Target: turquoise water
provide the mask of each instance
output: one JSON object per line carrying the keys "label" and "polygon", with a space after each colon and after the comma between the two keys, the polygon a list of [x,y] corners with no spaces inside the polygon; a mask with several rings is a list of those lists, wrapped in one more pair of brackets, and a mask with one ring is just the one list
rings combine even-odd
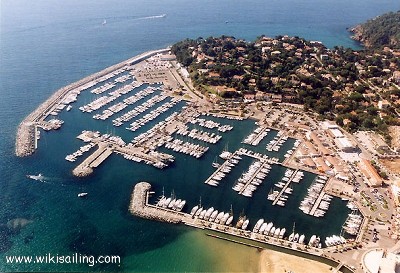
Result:
{"label": "turquoise water", "polygon": [[[313,176],[309,174],[302,185],[295,187],[295,195],[290,197],[286,208],[272,207],[266,197],[272,181],[282,175],[285,170],[277,165],[251,200],[238,194],[230,189],[242,170],[236,168],[218,188],[211,188],[201,182],[212,172],[211,163],[228,143],[230,150],[238,149],[241,140],[255,127],[251,120],[240,123],[230,121],[222,122],[236,126],[234,130],[223,134],[224,138],[199,160],[176,153],[176,164],[160,172],[150,166],[130,162],[114,154],[88,178],[78,179],[72,176],[71,171],[79,162],[71,163],[64,160],[65,155],[74,152],[83,143],[75,138],[82,129],[96,129],[104,133],[114,132],[129,141],[135,135],[122,128],[114,128],[109,124],[91,119],[91,115],[79,113],[78,106],[91,101],[83,95],[71,112],[59,116],[66,122],[60,131],[42,134],[38,151],[29,158],[16,158],[13,153],[16,127],[21,120],[58,88],[144,51],[161,48],[187,37],[192,38],[226,34],[251,40],[262,34],[271,36],[281,34],[295,35],[324,42],[329,48],[338,45],[359,48],[350,38],[346,28],[387,11],[394,11],[400,9],[400,3],[391,0],[377,1],[296,1],[292,0],[212,1],[124,1],[69,1],[43,0],[35,1],[1,1],[0,31],[0,122],[0,205],[0,271],[164,271],[232,271],[234,266],[238,271],[245,271],[246,267],[241,268],[228,262],[243,254],[243,249],[223,244],[217,249],[229,249],[229,253],[220,255],[218,259],[212,256],[213,240],[192,229],[149,221],[130,216],[127,209],[133,184],[143,180],[151,182],[157,194],[174,192],[178,197],[187,199],[189,207],[195,206],[201,196],[203,205],[228,211],[232,205],[236,217],[243,209],[254,223],[260,217],[273,221],[278,225],[290,229],[295,221],[297,231],[309,235],[315,230],[337,233],[343,220],[330,224],[332,218],[342,217],[346,211],[339,200],[334,200],[324,222],[312,217],[304,217],[297,207],[308,184],[312,182]],[[85,265],[11,265],[3,263],[5,255],[69,254],[74,252],[96,255],[113,254],[124,258],[120,266],[113,265],[89,267]],[[25,175],[41,172],[46,176],[47,184],[26,179]],[[22,228],[10,228],[9,221],[18,218],[27,220]],[[89,191],[89,198],[85,201],[75,197],[80,191]],[[246,169],[252,160],[245,158],[239,167]],[[260,150],[273,135],[272,132],[260,145]],[[167,18],[151,18],[161,14],[167,14]],[[252,260],[258,254],[251,253]],[[104,18],[108,24],[102,26]]]}

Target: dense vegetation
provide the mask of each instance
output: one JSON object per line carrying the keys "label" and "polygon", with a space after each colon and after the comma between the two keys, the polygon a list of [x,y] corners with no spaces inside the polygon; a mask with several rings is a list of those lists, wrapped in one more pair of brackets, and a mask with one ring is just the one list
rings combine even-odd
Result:
{"label": "dense vegetation", "polygon": [[[218,98],[234,98],[239,99],[251,95],[260,99],[270,101],[277,97],[280,101],[303,104],[306,109],[314,110],[324,118],[334,119],[347,130],[352,131],[361,129],[378,131],[388,137],[387,130],[388,126],[400,124],[396,111],[400,112],[400,91],[393,76],[400,68],[399,52],[389,50],[367,51],[356,51],[339,47],[329,50],[319,42],[310,42],[298,37],[281,36],[274,38],[270,38],[262,36],[253,42],[236,39],[233,37],[223,36],[219,38],[210,37],[206,39],[200,38],[194,40],[188,39],[175,44],[172,48],[173,53],[177,56],[178,61],[187,67],[194,85],[205,94],[213,93]],[[378,106],[383,101],[384,105]]]}
{"label": "dense vegetation", "polygon": [[351,30],[355,33],[354,34],[353,38],[363,43],[368,47],[372,47],[376,48],[385,46],[389,46],[393,48],[400,48],[400,11],[395,12],[391,12],[377,17],[355,27]]}

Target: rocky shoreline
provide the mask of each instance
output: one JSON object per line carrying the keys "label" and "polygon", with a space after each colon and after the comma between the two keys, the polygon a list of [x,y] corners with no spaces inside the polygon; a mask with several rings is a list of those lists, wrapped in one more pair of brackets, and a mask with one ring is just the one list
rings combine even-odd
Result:
{"label": "rocky shoreline", "polygon": [[348,31],[352,33],[351,39],[352,39],[360,43],[364,46],[366,47],[370,47],[371,46],[370,42],[366,39],[365,40],[364,34],[364,30],[362,26],[363,25],[357,25],[353,27],[348,29]]}

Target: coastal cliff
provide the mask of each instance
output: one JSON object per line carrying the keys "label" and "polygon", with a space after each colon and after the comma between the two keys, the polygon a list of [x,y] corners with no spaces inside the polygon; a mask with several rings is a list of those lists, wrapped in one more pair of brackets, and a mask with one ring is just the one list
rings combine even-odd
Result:
{"label": "coastal cliff", "polygon": [[369,20],[366,22],[353,27],[349,29],[353,34],[352,39],[360,42],[368,48],[378,48],[386,46],[393,48],[400,48],[400,11],[387,13]]}

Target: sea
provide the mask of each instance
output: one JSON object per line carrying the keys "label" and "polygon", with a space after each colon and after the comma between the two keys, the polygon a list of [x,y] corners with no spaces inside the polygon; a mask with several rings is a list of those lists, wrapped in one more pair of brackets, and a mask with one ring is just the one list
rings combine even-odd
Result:
{"label": "sea", "polygon": [[[94,121],[89,114],[83,114],[77,109],[94,98],[89,95],[82,96],[70,112],[63,112],[58,116],[66,122],[60,130],[48,133],[42,132],[39,147],[35,154],[26,158],[17,158],[14,153],[15,134],[18,124],[56,90],[93,73],[143,52],[166,47],[182,39],[226,35],[253,41],[258,36],[292,35],[323,42],[327,47],[342,46],[360,50],[363,46],[350,39],[348,28],[386,12],[399,10],[400,2],[391,0],[278,0],[217,0],[134,0],[92,0],[78,1],[36,0],[0,0],[0,261],[0,272],[32,271],[133,272],[254,272],[258,270],[259,254],[257,250],[206,236],[206,232],[181,225],[171,225],[134,217],[128,211],[129,199],[134,185],[142,180],[152,183],[154,193],[150,201],[155,202],[162,193],[187,200],[186,211],[201,201],[204,207],[214,207],[228,212],[232,209],[236,219],[241,214],[247,214],[252,226],[262,217],[278,226],[310,236],[317,233],[322,237],[338,233],[348,212],[342,200],[334,199],[324,220],[306,216],[297,207],[316,176],[307,172],[302,184],[294,186],[294,192],[285,208],[272,206],[265,198],[273,183],[283,175],[285,168],[275,165],[266,180],[251,199],[239,195],[231,189],[234,182],[253,160],[246,157],[216,189],[202,183],[213,171],[211,164],[226,147],[232,151],[240,147],[253,148],[239,144],[256,126],[253,120],[235,121],[213,118],[217,121],[235,127],[231,132],[221,133],[223,138],[217,145],[210,144],[210,150],[200,159],[160,149],[174,155],[176,159],[173,165],[163,170],[126,160],[120,156],[113,155],[87,178],[75,178],[71,171],[83,158],[72,164],[63,158],[84,144],[75,137],[83,130],[90,129],[121,136],[127,142],[136,135],[122,128],[116,130],[110,122]],[[6,258],[15,255],[74,255],[117,255],[121,257],[120,263],[95,265],[58,263],[7,263]],[[44,182],[28,179],[25,175],[42,173],[45,177]],[[282,158],[284,152],[292,147],[294,140],[290,139],[282,148],[282,153],[271,155]],[[265,144],[278,133],[273,130],[259,146],[265,152]],[[182,103],[159,117],[159,121],[185,105]],[[76,198],[78,192],[89,192],[87,199]]]}

